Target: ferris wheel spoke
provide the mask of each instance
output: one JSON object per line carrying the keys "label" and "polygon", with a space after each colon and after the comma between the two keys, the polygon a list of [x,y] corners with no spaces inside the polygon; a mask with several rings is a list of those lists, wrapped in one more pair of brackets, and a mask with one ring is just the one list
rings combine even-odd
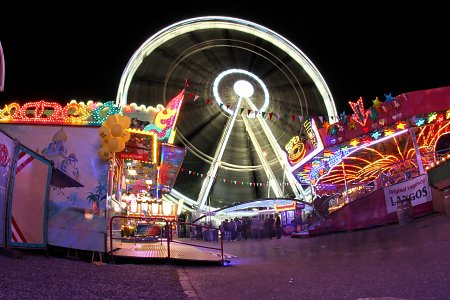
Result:
{"label": "ferris wheel spoke", "polygon": [[199,208],[201,209],[205,204],[213,183],[221,160],[223,156],[225,150],[227,146],[228,141],[235,123],[237,115],[241,105],[242,97],[240,97],[237,104],[234,112],[233,113],[232,118],[228,121],[227,125],[224,130],[213,160],[209,170],[207,174],[208,174],[206,178],[203,182],[202,187],[199,194],[198,201]]}

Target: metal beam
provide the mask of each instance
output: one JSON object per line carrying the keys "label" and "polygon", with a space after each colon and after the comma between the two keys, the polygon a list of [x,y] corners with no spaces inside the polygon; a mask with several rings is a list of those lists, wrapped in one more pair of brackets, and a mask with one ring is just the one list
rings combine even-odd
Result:
{"label": "metal beam", "polygon": [[202,184],[202,187],[199,194],[197,202],[198,204],[199,210],[202,210],[206,202],[215,179],[216,174],[228,142],[230,136],[237,116],[237,113],[241,106],[242,98],[240,97],[231,118],[228,121],[224,131],[223,132],[217,149],[216,150],[212,163],[205,179]]}
{"label": "metal beam", "polygon": [[[280,147],[267,124],[261,114],[256,114],[256,118],[259,122],[275,154],[278,161],[282,167],[285,177],[288,181],[291,186],[294,193],[297,199],[306,199],[308,197],[300,184],[295,178],[288,168],[287,158],[285,154]],[[255,105],[249,99],[245,99],[246,101],[253,111],[257,112],[258,111]]]}
{"label": "metal beam", "polygon": [[283,195],[282,191],[273,173],[272,169],[269,164],[255,135],[248,121],[247,116],[246,117],[244,113],[241,115],[243,119],[245,126],[250,138],[253,145],[262,164],[270,185],[274,193],[275,197],[282,197]]}

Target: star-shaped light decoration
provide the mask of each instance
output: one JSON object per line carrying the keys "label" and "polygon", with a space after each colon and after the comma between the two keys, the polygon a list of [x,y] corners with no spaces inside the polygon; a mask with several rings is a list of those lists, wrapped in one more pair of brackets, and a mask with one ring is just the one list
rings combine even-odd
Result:
{"label": "star-shaped light decoration", "polygon": [[385,98],[387,99],[384,101],[389,103],[394,101],[395,99],[395,97],[392,97],[392,93],[388,93],[390,94],[384,94]]}
{"label": "star-shaped light decoration", "polygon": [[380,109],[379,108],[382,102],[380,101],[379,100],[377,96],[372,102],[373,102],[373,103],[372,107],[376,109]]}
{"label": "star-shaped light decoration", "polygon": [[436,122],[441,123],[443,120],[444,122],[444,116],[441,112],[440,115],[439,113],[436,119]]}
{"label": "star-shaped light decoration", "polygon": [[384,134],[385,136],[389,136],[395,133],[396,132],[392,129],[386,129],[385,131],[384,129]]}
{"label": "star-shaped light decoration", "polygon": [[354,147],[355,147],[360,143],[359,140],[355,139],[353,139],[348,143],[351,145]]}
{"label": "star-shaped light decoration", "polygon": [[357,122],[363,126],[365,126],[366,122],[370,112],[369,110],[367,111],[364,110],[364,106],[362,97],[361,97],[356,101],[358,102],[353,102],[349,101],[349,103],[352,109],[355,113],[355,115],[351,117]]}
{"label": "star-shaped light decoration", "polygon": [[373,141],[368,137],[367,136],[363,138],[362,141],[363,144],[367,144]]}
{"label": "star-shaped light decoration", "polygon": [[446,111],[446,117],[444,118],[449,119],[450,119],[450,109]]}
{"label": "star-shaped light decoration", "polygon": [[429,123],[433,122],[436,118],[437,117],[437,113],[435,112],[431,112],[433,113],[429,113],[427,117],[428,120],[426,121]]}
{"label": "star-shaped light decoration", "polygon": [[382,134],[377,130],[373,132],[371,136],[375,139],[378,139]]}
{"label": "star-shaped light decoration", "polygon": [[425,119],[421,117],[419,119],[418,117],[415,121],[416,126],[420,126],[424,124],[425,123]]}
{"label": "star-shaped light decoration", "polygon": [[402,130],[406,128],[404,127],[408,124],[404,121],[399,121],[396,126],[397,129],[401,129]]}
{"label": "star-shaped light decoration", "polygon": [[341,150],[343,151],[347,151],[348,149],[348,145],[346,144],[344,144],[340,146]]}

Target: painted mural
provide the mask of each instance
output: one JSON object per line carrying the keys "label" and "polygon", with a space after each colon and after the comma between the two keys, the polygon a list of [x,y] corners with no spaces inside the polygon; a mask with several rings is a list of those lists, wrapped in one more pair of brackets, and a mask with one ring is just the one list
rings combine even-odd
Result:
{"label": "painted mural", "polygon": [[12,137],[18,139],[22,144],[45,157],[53,162],[53,168],[49,200],[48,223],[48,244],[56,246],[93,251],[105,251],[104,236],[106,232],[106,222],[107,164],[98,157],[97,152],[100,145],[100,141],[96,127],[48,126],[1,124],[0,128]]}

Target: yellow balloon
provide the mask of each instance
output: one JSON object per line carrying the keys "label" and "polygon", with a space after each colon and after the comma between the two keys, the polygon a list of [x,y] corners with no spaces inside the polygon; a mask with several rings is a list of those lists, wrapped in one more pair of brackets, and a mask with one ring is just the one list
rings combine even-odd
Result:
{"label": "yellow balloon", "polygon": [[106,126],[110,128],[110,129],[115,125],[117,124],[117,116],[115,115],[110,115],[110,117],[109,115],[104,123],[106,123]]}
{"label": "yellow balloon", "polygon": [[131,120],[129,116],[120,116],[118,122],[122,127],[124,129],[129,128],[129,127],[131,124]]}
{"label": "yellow balloon", "polygon": [[98,128],[98,132],[100,136],[102,139],[106,138],[110,138],[111,136],[111,130],[108,128],[103,126]]}
{"label": "yellow balloon", "polygon": [[109,142],[110,142],[113,137],[111,136],[103,138],[102,139],[102,147],[108,148],[108,146],[107,146]]}
{"label": "yellow balloon", "polygon": [[119,144],[119,140],[117,138],[113,138],[108,142],[107,147],[110,152],[116,152],[116,150]]}
{"label": "yellow balloon", "polygon": [[125,143],[130,139],[130,133],[129,131],[125,129],[126,130],[122,130],[120,137],[122,138]]}
{"label": "yellow balloon", "polygon": [[122,128],[123,127],[119,124],[114,125],[111,129],[111,134],[113,137],[117,137],[121,136]]}
{"label": "yellow balloon", "polygon": [[125,148],[125,142],[124,142],[120,140],[119,139],[119,143],[118,146],[116,150],[116,152],[122,152]]}
{"label": "yellow balloon", "polygon": [[109,160],[110,156],[110,152],[105,148],[103,147],[98,150],[98,154],[101,159],[106,161]]}

